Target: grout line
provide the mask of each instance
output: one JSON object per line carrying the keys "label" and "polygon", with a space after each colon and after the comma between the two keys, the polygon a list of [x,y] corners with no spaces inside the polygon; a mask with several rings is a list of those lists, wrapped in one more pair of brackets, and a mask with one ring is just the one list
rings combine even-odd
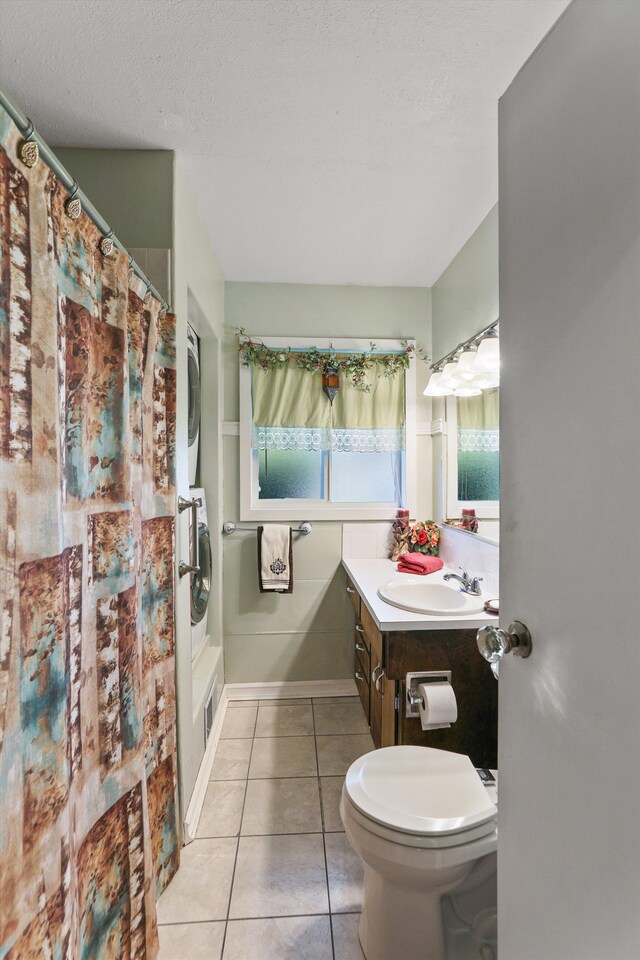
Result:
{"label": "grout line", "polygon": [[249,762],[247,768],[247,775],[245,779],[245,788],[236,847],[236,851],[229,892],[224,931],[220,956],[222,958],[224,954],[231,902],[232,898],[240,844],[241,840],[241,832],[247,793],[250,767],[255,739],[255,732],[257,724],[257,708],[254,723],[254,729],[251,748],[249,756]]}
{"label": "grout line", "polygon": [[335,948],[333,928],[333,923],[331,913],[331,901],[329,881],[325,833],[324,806],[322,796],[322,787],[320,774],[315,721],[314,705],[312,701],[311,708],[312,712],[314,735],[314,744],[316,759],[318,786],[321,814],[322,840],[324,858],[328,908],[329,908],[329,919],[332,955],[333,960],[335,960]]}

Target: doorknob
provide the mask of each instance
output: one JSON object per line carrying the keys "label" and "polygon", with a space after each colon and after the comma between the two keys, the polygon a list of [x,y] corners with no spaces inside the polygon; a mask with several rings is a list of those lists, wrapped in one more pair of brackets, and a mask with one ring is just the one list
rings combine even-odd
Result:
{"label": "doorknob", "polygon": [[201,573],[199,565],[192,565],[181,561],[178,568],[179,576],[181,578],[188,574],[197,574]]}
{"label": "doorknob", "polygon": [[497,663],[505,654],[512,652],[523,659],[530,655],[532,647],[531,636],[527,627],[519,621],[515,621],[510,624],[508,631],[492,626],[485,626],[477,631],[477,645],[480,653],[491,664]]}

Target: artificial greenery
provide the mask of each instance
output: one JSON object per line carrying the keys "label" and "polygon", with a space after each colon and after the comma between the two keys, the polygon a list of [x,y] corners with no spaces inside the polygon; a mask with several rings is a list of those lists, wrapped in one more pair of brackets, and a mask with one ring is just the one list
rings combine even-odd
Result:
{"label": "artificial greenery", "polygon": [[401,370],[407,369],[414,354],[428,363],[429,359],[420,348],[416,348],[406,340],[401,341],[403,352],[385,354],[376,352],[376,343],[370,342],[370,350],[353,354],[322,350],[312,347],[304,351],[295,351],[290,348],[269,348],[265,344],[246,335],[243,328],[238,329],[239,348],[244,366],[254,365],[265,371],[284,367],[287,363],[292,362],[299,368],[311,373],[324,372],[330,368],[348,374],[354,386],[369,392],[370,387],[366,379],[367,371],[375,365],[382,366],[385,377],[391,377]]}

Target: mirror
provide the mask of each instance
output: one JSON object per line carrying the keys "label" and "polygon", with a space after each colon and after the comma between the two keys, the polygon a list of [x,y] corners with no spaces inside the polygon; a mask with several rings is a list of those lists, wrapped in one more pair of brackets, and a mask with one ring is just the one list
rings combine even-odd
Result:
{"label": "mirror", "polygon": [[475,397],[446,397],[447,453],[445,519],[463,533],[494,543],[499,542],[499,388],[492,388]]}

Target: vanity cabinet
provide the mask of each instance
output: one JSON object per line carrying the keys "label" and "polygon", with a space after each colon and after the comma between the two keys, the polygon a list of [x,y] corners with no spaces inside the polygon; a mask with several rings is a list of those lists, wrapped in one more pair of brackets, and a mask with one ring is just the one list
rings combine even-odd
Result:
{"label": "vanity cabinet", "polygon": [[361,625],[364,638],[370,649],[370,709],[369,720],[372,738],[376,747],[393,745],[396,741],[396,713],[395,706],[396,686],[394,682],[389,680],[385,672],[386,655],[384,637],[373,620],[365,604],[361,602]]}
{"label": "vanity cabinet", "polygon": [[[497,707],[498,685],[488,665],[477,651],[475,629],[398,630],[381,632],[352,581],[348,579],[347,584],[356,615],[354,635],[354,675],[375,748],[397,744],[414,744],[428,746],[468,754],[475,766],[497,768]],[[449,728],[423,732],[419,718],[406,716],[406,673],[423,671],[427,672],[449,670],[458,706],[458,720]]]}

